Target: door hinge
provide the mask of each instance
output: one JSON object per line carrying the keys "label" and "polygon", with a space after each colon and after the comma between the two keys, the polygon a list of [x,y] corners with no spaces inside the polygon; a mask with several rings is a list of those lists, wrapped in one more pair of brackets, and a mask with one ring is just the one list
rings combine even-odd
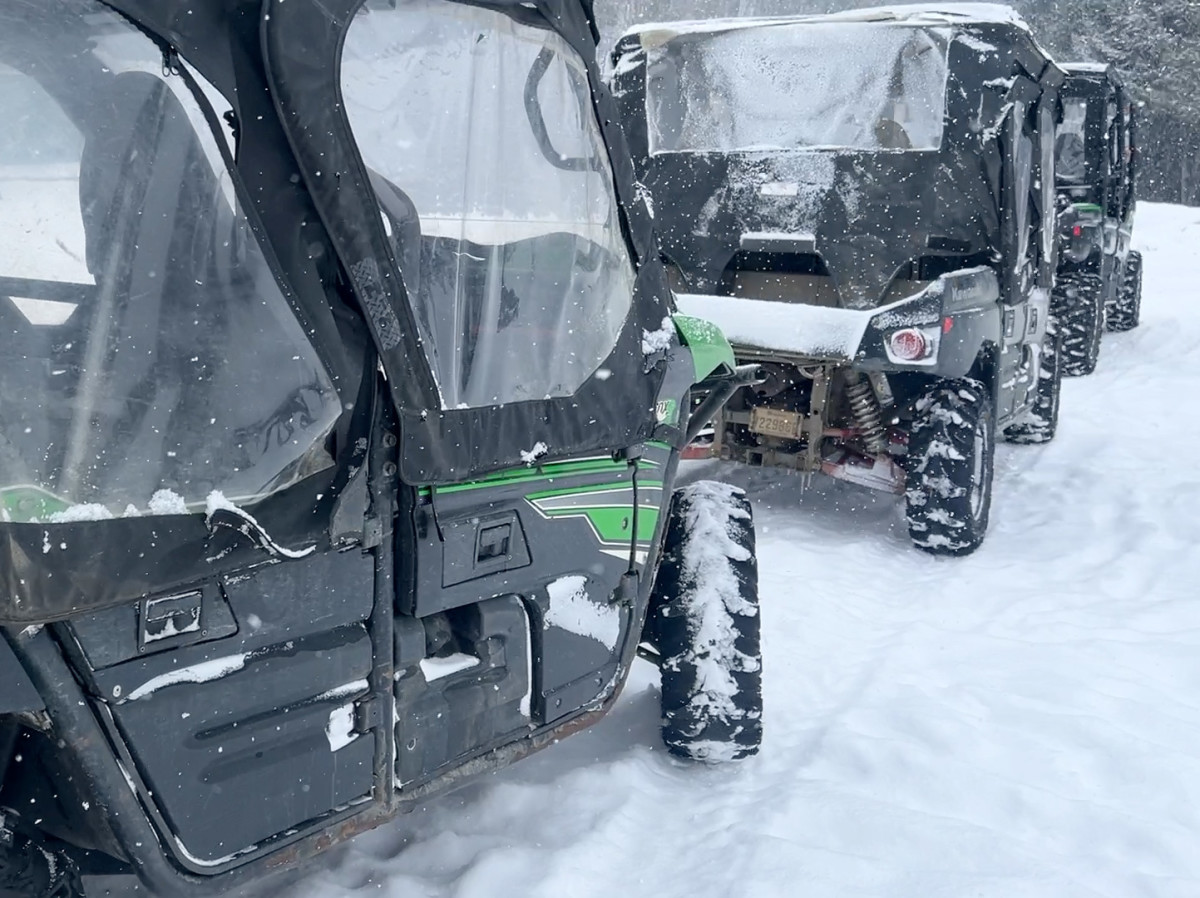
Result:
{"label": "door hinge", "polygon": [[383,521],[378,516],[370,515],[364,518],[363,533],[363,541],[362,545],[364,549],[370,549],[378,547],[382,544],[384,536],[384,530]]}
{"label": "door hinge", "polygon": [[378,728],[382,724],[384,708],[382,700],[376,696],[355,703],[354,716],[354,732],[361,734],[365,734]]}

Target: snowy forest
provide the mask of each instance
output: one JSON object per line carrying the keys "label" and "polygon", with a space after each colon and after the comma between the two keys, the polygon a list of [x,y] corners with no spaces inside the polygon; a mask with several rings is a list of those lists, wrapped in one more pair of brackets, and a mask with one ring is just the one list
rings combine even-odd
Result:
{"label": "snowy forest", "polygon": [[[1101,61],[1115,63],[1143,104],[1140,123],[1141,165],[1139,195],[1146,200],[1200,204],[1200,169],[1195,159],[1200,152],[1200,0],[1013,0],[1013,4],[1031,25],[1039,41],[1060,61]],[[764,15],[815,12],[879,5],[877,0],[641,0],[595,0],[602,24],[606,50],[626,27],[645,21],[737,15]]]}

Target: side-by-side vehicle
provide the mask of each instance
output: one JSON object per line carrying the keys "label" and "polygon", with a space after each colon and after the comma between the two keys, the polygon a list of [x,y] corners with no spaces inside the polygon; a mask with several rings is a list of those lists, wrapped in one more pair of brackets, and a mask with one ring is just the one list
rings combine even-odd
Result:
{"label": "side-by-side vehicle", "polygon": [[1056,336],[1047,315],[1058,256],[1053,146],[1065,74],[1039,47],[1022,21],[1006,8],[971,4],[945,7],[900,6],[828,15],[655,24],[633,29],[616,44],[611,81],[628,130],[639,180],[647,192],[681,309],[714,320],[732,341],[739,360],[763,366],[768,380],[742,389],[716,419],[711,454],[755,465],[778,466],[906,495],[908,529],[916,546],[935,554],[966,555],[983,542],[989,518],[995,439],[1044,443],[1056,432],[1060,381]]}
{"label": "side-by-side vehicle", "polygon": [[637,653],[663,665],[663,734],[671,752],[709,762],[754,754],[761,734],[755,559],[749,503],[735,488],[702,482],[675,490],[677,460],[702,416],[760,372],[735,368],[731,346],[710,323],[676,314],[610,97],[597,71],[591,4],[577,0],[0,0],[0,727],[0,895],[75,897],[97,876],[135,874],[152,895],[214,896],[295,865],[471,776],[498,768],[596,722],[613,704]]}
{"label": "side-by-side vehicle", "polygon": [[1056,137],[1056,174],[1063,213],[1061,219],[1062,245],[1052,307],[1061,335],[1064,375],[1087,375],[1096,368],[1103,330],[1126,331],[1136,327],[1140,320],[1142,257],[1131,245],[1135,209],[1136,121],[1133,101],[1119,74],[1108,64],[1077,63],[1064,65],[1067,76],[1063,89],[1064,117]]}

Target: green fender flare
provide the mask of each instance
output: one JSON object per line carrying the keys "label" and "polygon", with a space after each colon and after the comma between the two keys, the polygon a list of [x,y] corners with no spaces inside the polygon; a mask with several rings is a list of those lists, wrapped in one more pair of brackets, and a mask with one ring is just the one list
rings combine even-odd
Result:
{"label": "green fender flare", "polygon": [[695,383],[699,383],[716,373],[732,374],[735,367],[735,357],[729,341],[718,327],[709,321],[699,318],[674,313],[672,319],[681,342],[691,352],[695,369]]}

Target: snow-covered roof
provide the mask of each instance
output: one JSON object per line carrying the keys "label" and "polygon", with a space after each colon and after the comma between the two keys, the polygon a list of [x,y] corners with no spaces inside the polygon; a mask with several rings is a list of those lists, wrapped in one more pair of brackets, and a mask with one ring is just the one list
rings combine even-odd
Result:
{"label": "snow-covered roof", "polygon": [[662,43],[680,35],[790,24],[851,22],[858,23],[886,23],[936,26],[985,23],[1014,25],[1028,31],[1028,25],[1013,8],[1002,4],[949,2],[903,4],[857,9],[822,15],[799,15],[764,17],[738,17],[639,24],[627,30],[625,35],[640,35],[644,43]]}
{"label": "snow-covered roof", "polygon": [[919,24],[988,23],[1010,24],[1027,27],[1020,15],[1011,6],[988,3],[953,3],[921,3],[894,5],[844,11],[830,14],[824,18],[836,20],[863,21],[894,21]]}

